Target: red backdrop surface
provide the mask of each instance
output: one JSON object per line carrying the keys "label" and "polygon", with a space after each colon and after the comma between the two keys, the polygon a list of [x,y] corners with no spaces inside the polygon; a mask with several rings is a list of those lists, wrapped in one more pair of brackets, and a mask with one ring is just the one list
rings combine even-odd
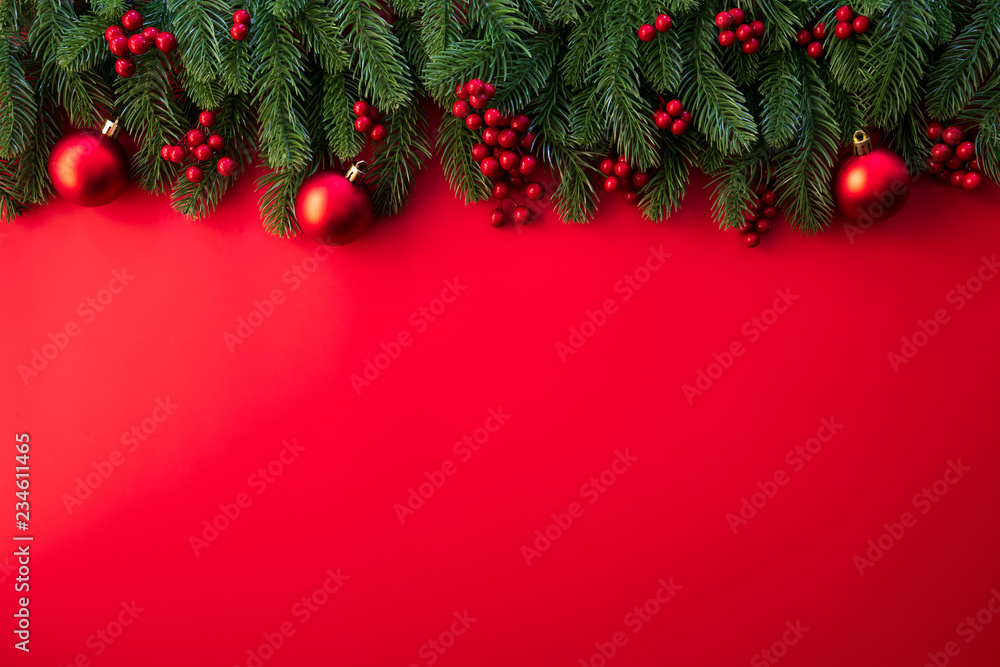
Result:
{"label": "red backdrop surface", "polygon": [[[0,229],[0,356],[4,490],[0,596],[4,665],[430,666],[725,665],[997,665],[1000,654],[1000,523],[997,385],[1000,370],[997,187],[967,194],[923,180],[900,215],[852,238],[841,225],[809,239],[780,225],[753,251],[711,223],[707,193],[698,187],[668,222],[652,225],[615,195],[590,225],[563,225],[548,211],[526,229],[488,227],[489,204],[462,206],[434,164],[418,177],[410,206],[351,245],[327,252],[311,242],[270,238],[261,230],[249,175],[207,222],[187,222],[160,199],[132,189],[108,207],[87,211],[59,201]],[[17,567],[12,536],[30,534],[30,656],[14,649]],[[15,433],[30,433],[30,530],[14,527]]]}

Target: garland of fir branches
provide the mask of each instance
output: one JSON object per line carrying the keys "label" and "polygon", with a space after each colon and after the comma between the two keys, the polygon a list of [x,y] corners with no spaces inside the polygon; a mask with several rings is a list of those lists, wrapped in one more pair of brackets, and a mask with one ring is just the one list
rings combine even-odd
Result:
{"label": "garland of fir branches", "polygon": [[[429,136],[428,108],[450,109],[456,84],[477,77],[497,85],[496,105],[505,113],[528,113],[538,134],[534,152],[561,182],[550,197],[562,220],[586,223],[597,209],[600,157],[623,153],[636,168],[654,170],[639,202],[646,217],[660,222],[681,206],[693,167],[712,176],[715,218],[723,228],[737,226],[754,189],[770,181],[791,224],[809,234],[828,225],[834,211],[829,182],[837,151],[858,127],[877,127],[914,172],[922,168],[931,144],[925,130],[929,120],[951,120],[979,127],[975,150],[985,175],[1000,181],[1000,0],[852,0],[854,10],[871,18],[871,30],[846,41],[827,36],[822,59],[812,60],[794,44],[795,31],[822,21],[832,26],[840,0],[742,0],[744,12],[767,25],[760,51],[749,56],[720,48],[712,18],[732,0],[561,0],[247,0],[234,5],[218,0],[89,0],[5,0],[0,3],[0,215],[8,221],[30,205],[46,203],[52,194],[45,163],[65,124],[95,126],[114,113],[140,146],[132,164],[136,182],[151,193],[171,192],[173,208],[194,219],[209,216],[234,182],[212,173],[196,186],[158,157],[159,147],[180,137],[200,109],[219,109],[219,132],[228,137],[241,172],[256,161],[267,169],[258,182],[263,226],[272,234],[295,235],[294,197],[300,183],[315,170],[345,163],[361,151],[364,138],[353,130],[352,102],[364,98],[388,114],[388,137],[374,147],[370,179],[377,214],[391,215],[405,205],[415,174],[436,151],[450,185],[467,203],[490,197],[488,183],[468,154],[475,137],[446,112],[434,138]],[[153,50],[132,79],[117,78],[102,35],[133,4],[152,23],[175,34],[180,46],[169,56]],[[693,114],[693,127],[680,138],[657,130],[650,117],[661,96],[678,97]],[[674,29],[648,44],[637,41],[636,28],[662,12],[671,14]],[[227,34],[233,11],[242,4],[253,15],[250,40],[235,43]]]}

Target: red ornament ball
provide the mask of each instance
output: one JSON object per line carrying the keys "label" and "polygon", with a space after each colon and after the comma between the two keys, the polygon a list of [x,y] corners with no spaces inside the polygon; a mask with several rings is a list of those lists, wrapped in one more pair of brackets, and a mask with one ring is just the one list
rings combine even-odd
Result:
{"label": "red ornament ball", "polygon": [[691,114],[687,109],[681,114],[680,118],[686,125],[690,125],[692,120]]}
{"label": "red ornament ball", "polygon": [[143,18],[139,12],[133,9],[125,12],[122,17],[122,21],[121,22],[125,29],[133,32],[138,31],[142,28],[143,22]]}
{"label": "red ornament ball", "polygon": [[800,29],[796,34],[796,43],[800,46],[804,47],[809,45],[813,37],[811,32],[807,29]]}
{"label": "red ornament ball", "polygon": [[237,174],[238,169],[238,165],[235,160],[229,157],[224,157],[219,159],[216,166],[217,172],[224,177],[231,177]]}
{"label": "red ornament ball", "polygon": [[200,183],[204,178],[204,172],[200,167],[196,166],[190,166],[186,171],[186,177],[189,182],[196,183]]}
{"label": "red ornament ball", "polygon": [[868,17],[864,16],[857,16],[853,21],[852,27],[855,33],[860,34],[866,33],[870,26],[870,21]]}
{"label": "red ornament ball", "polygon": [[249,24],[251,19],[249,12],[244,9],[239,9],[234,12],[233,16],[233,20],[234,24]]}
{"label": "red ornament ball", "polygon": [[928,159],[925,164],[927,168],[931,174],[939,174],[943,171],[945,167],[944,163]]}
{"label": "red ornament ball", "polygon": [[964,134],[960,126],[953,125],[944,129],[942,133],[942,142],[951,146],[956,146],[962,142],[964,137]]}
{"label": "red ornament ball", "polygon": [[672,25],[672,20],[670,16],[665,14],[659,14],[654,22],[654,26],[657,31],[663,33],[669,31]]}
{"label": "red ornament ball", "polygon": [[160,32],[157,36],[155,42],[158,49],[164,53],[170,53],[177,47],[177,41],[174,35],[169,32]]}
{"label": "red ornament ball", "polygon": [[760,238],[757,232],[749,232],[744,237],[744,243],[747,247],[752,248],[759,246]]}
{"label": "red ornament ball", "polygon": [[850,7],[845,5],[839,8],[836,13],[836,17],[838,21],[843,22],[847,22],[851,21],[854,17],[854,12]]}
{"label": "red ornament ball", "polygon": [[849,38],[853,33],[853,29],[851,24],[847,22],[841,22],[836,25],[834,32],[835,36],[839,39],[843,40]]}
{"label": "red ornament ball", "polygon": [[643,24],[638,30],[638,35],[639,39],[643,42],[651,42],[655,37],[655,30],[653,26],[649,24]]}
{"label": "red ornament ball", "polygon": [[807,55],[813,59],[817,59],[821,57],[823,53],[823,48],[821,42],[817,41],[813,41],[807,48]]}
{"label": "red ornament ball", "polygon": [[172,146],[170,145],[164,145],[160,150],[160,155],[162,159],[166,161],[170,161],[170,157]]}
{"label": "red ornament ball", "polygon": [[734,24],[739,24],[743,23],[745,19],[745,15],[742,9],[738,8],[733,8],[728,11],[733,20]]}
{"label": "red ornament ball", "polygon": [[748,40],[742,44],[742,51],[746,54],[753,54],[759,49],[760,43],[758,39],[754,37]]}
{"label": "red ornament ball", "polygon": [[537,201],[543,198],[545,193],[544,187],[540,183],[532,182],[527,185],[525,189],[525,194],[529,200]]}
{"label": "red ornament ball", "polygon": [[723,11],[718,13],[715,17],[715,22],[716,26],[720,29],[725,29],[730,27],[733,23],[733,19],[732,15],[725,11]]}
{"label": "red ornament ball", "polygon": [[776,207],[772,206],[767,206],[763,208],[762,213],[763,217],[768,218],[775,218],[778,212]]}
{"label": "red ornament ball", "polygon": [[248,37],[249,29],[246,24],[236,23],[230,29],[230,36],[236,41],[243,41]]}
{"label": "red ornament ball", "polygon": [[123,36],[116,36],[111,39],[109,43],[109,50],[115,55],[121,57],[129,56],[129,40]]}
{"label": "red ornament ball", "polygon": [[489,82],[485,82],[483,95],[487,101],[493,98],[495,94],[495,85]]}
{"label": "red ornament ball", "polygon": [[384,125],[380,124],[376,124],[372,128],[370,136],[373,142],[380,142],[385,139],[387,135],[387,131]]}
{"label": "red ornament ball", "polygon": [[536,158],[530,155],[523,155],[520,159],[518,170],[522,176],[529,176],[534,173],[537,167],[537,162]]}
{"label": "red ornament ball", "polygon": [[962,185],[965,190],[972,191],[980,187],[983,181],[981,174],[974,171],[970,171],[964,176]]}
{"label": "red ornament ball", "polygon": [[530,150],[532,146],[536,136],[533,132],[529,131],[522,136],[519,142],[520,148],[524,150]]}
{"label": "red ornament ball", "polygon": [[669,113],[662,111],[656,111],[653,116],[654,124],[661,130],[669,128],[673,120]]}
{"label": "red ornament ball", "polygon": [[122,57],[117,60],[115,64],[115,70],[121,78],[129,78],[135,74],[136,70],[135,62],[130,57]]}
{"label": "red ornament ball", "polygon": [[639,194],[633,191],[625,192],[625,196],[624,198],[626,203],[632,205],[636,205],[639,201]]}
{"label": "red ornament ball", "polygon": [[970,161],[969,166],[969,170],[978,172],[981,171],[980,166],[978,159],[977,158]]}
{"label": "red ornament ball", "polygon": [[222,150],[225,146],[225,140],[220,135],[216,134],[212,134],[207,141],[208,145],[215,150]]}
{"label": "red ornament ball", "polygon": [[460,83],[456,85],[455,90],[455,94],[457,98],[462,99],[468,99],[469,96],[466,88],[465,84]]}
{"label": "red ornament ball", "polygon": [[618,178],[614,176],[609,176],[604,182],[604,190],[608,192],[613,192],[617,191],[620,187],[620,182]]}
{"label": "red ornament ball", "polygon": [[50,153],[48,164],[48,174],[58,194],[77,205],[91,207],[105,205],[117,198],[129,183],[129,159],[123,147],[114,139],[94,130],[83,130],[67,135],[57,142]]}
{"label": "red ornament ball", "polygon": [[481,115],[475,113],[471,113],[465,118],[465,122],[468,129],[475,131],[479,130],[483,124],[483,120]]}
{"label": "red ornament ball", "polygon": [[824,39],[826,36],[826,27],[824,23],[817,23],[814,27],[812,33],[814,38],[818,40]]}
{"label": "red ornament ball", "polygon": [[514,209],[513,216],[515,222],[522,224],[526,224],[529,222],[531,214],[529,209],[523,206],[519,206]]}
{"label": "red ornament ball", "polygon": [[[851,156],[840,167],[833,184],[834,197],[841,214],[854,221],[866,217],[872,220],[881,220],[889,218],[901,209],[909,196],[911,183],[910,172],[904,161],[895,153],[883,148],[876,148],[865,154]],[[856,142],[855,149],[865,146],[863,142]]]}
{"label": "red ornament ball", "polygon": [[373,215],[372,201],[369,192],[362,182],[353,182],[343,173],[336,171],[321,171],[306,179],[298,191],[295,202],[295,212],[299,227],[304,235],[326,245],[338,246],[347,244],[357,239],[370,225]]}
{"label": "red ornament ball", "polygon": [[975,145],[970,141],[965,141],[956,146],[954,153],[956,157],[963,161],[968,161],[973,159],[975,155]]}
{"label": "red ornament ball", "polygon": [[721,46],[726,48],[730,47],[735,43],[736,39],[735,33],[731,30],[726,30],[719,33],[718,40]]}
{"label": "red ornament ball", "polygon": [[956,156],[952,156],[951,158],[946,161],[944,166],[948,169],[951,170],[959,169],[963,166],[964,162]]}
{"label": "red ornament ball", "polygon": [[745,235],[756,230],[756,222],[752,219],[746,219],[741,222],[737,228],[738,233],[741,235]]}

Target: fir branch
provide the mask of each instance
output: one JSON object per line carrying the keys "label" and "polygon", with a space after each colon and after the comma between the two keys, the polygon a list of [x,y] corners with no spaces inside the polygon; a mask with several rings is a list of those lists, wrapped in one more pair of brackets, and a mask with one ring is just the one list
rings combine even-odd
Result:
{"label": "fir branch", "polygon": [[559,183],[549,197],[555,211],[563,222],[586,223],[591,219],[596,211],[597,203],[597,192],[594,185],[595,180],[601,173],[593,166],[598,154],[552,141],[551,137],[540,136],[536,141],[534,149],[537,155],[555,176],[559,177]]}
{"label": "fir branch", "polygon": [[556,34],[550,34],[529,38],[527,42],[527,55],[517,54],[512,65],[510,73],[504,80],[491,104],[506,113],[517,113],[525,109],[543,87],[549,83],[558,62],[562,42]]}
{"label": "fir branch", "polygon": [[835,118],[840,129],[839,142],[847,146],[851,143],[854,132],[869,125],[860,97],[855,94],[850,94],[845,91],[834,81],[826,79],[827,87],[830,93]]}
{"label": "fir branch", "polygon": [[641,67],[642,74],[649,82],[656,93],[674,92],[680,87],[682,54],[676,30],[672,30],[660,35],[653,42],[640,49]]}
{"label": "fir branch", "polygon": [[760,74],[760,90],[762,94],[761,135],[767,145],[773,149],[784,148],[795,136],[798,129],[799,102],[797,97],[799,93],[799,83],[796,78],[796,70],[794,59],[790,53],[781,53],[766,59]]}
{"label": "fir branch", "polygon": [[826,41],[826,47],[823,55],[827,62],[828,70],[839,86],[848,93],[856,93],[862,91],[866,84],[860,52],[859,42],[867,38],[863,35],[856,35],[850,39],[845,40],[835,39]]}
{"label": "fir branch", "polygon": [[112,21],[120,21],[122,16],[127,10],[127,4],[125,0],[90,0],[90,4],[93,11],[105,22]]}
{"label": "fir branch", "polygon": [[9,223],[22,212],[22,207],[16,199],[16,194],[15,177],[10,165],[6,160],[0,159],[0,221],[4,221]]}
{"label": "fir branch", "polygon": [[607,9],[607,0],[602,0],[590,13],[585,15],[582,21],[573,27],[567,38],[567,49],[561,67],[563,76],[568,84],[574,88],[578,88],[582,85],[596,58],[597,50],[603,35],[603,17]]}
{"label": "fir branch", "polygon": [[328,73],[338,73],[348,68],[350,60],[347,54],[347,43],[342,36],[333,11],[320,0],[309,0],[295,17],[293,23],[305,47],[313,52],[322,69]]}
{"label": "fir branch", "polygon": [[59,44],[57,61],[59,66],[70,72],[80,72],[100,65],[109,55],[104,37],[104,33],[107,28],[107,20],[96,14],[89,14],[78,18],[63,33]]}
{"label": "fir branch", "polygon": [[933,142],[927,137],[927,125],[928,121],[919,105],[913,104],[905,111],[895,130],[888,135],[886,143],[888,147],[898,153],[907,164],[912,174],[916,174],[924,167]]}
{"label": "fir branch", "polygon": [[467,204],[488,199],[491,195],[490,181],[485,177],[471,156],[471,148],[477,141],[476,134],[468,130],[462,120],[446,112],[437,130],[436,145],[444,174],[451,187],[463,200]]}
{"label": "fir branch", "polygon": [[679,210],[686,191],[689,178],[689,164],[684,155],[683,142],[668,141],[663,142],[661,150],[661,160],[660,165],[640,192],[640,206],[645,217],[654,222],[666,220],[674,211]]}
{"label": "fir branch", "polygon": [[272,0],[272,9],[275,15],[283,19],[289,20],[297,16],[306,9],[306,4],[311,0]]}
{"label": "fir branch", "polygon": [[549,0],[546,13],[549,23],[554,24],[572,24],[580,21],[581,14],[586,14],[585,0]]}
{"label": "fir branch", "polygon": [[971,21],[948,46],[938,60],[927,81],[927,104],[930,115],[935,118],[946,119],[953,116],[966,106],[978,87],[988,76],[1000,58],[1000,0],[982,0]]}
{"label": "fir branch", "polygon": [[0,158],[11,158],[25,150],[29,144],[37,110],[34,92],[25,75],[21,60],[24,52],[19,44],[4,34],[0,34]]}
{"label": "fir branch", "polygon": [[383,216],[395,214],[403,207],[410,192],[414,177],[431,155],[426,116],[421,105],[417,104],[396,109],[386,123],[387,137],[375,146],[367,180],[372,189],[375,214]]}
{"label": "fir branch", "polygon": [[712,205],[713,217],[721,229],[738,227],[743,222],[751,200],[755,199],[757,189],[766,184],[766,152],[758,147],[743,154],[727,157],[721,168],[712,173]]}
{"label": "fir branch", "polygon": [[379,13],[381,7],[376,0],[333,0],[338,23],[344,27],[348,41],[354,49],[352,65],[359,73],[362,94],[386,112],[409,102],[413,92],[409,69],[403,55],[401,46],[391,27]]}
{"label": "fir branch", "polygon": [[467,21],[464,11],[464,5],[457,3],[452,0],[421,0],[420,7],[422,15],[419,22],[420,35],[425,50],[429,57],[439,56],[452,43],[458,41],[461,37],[461,25]]}
{"label": "fir branch", "polygon": [[265,230],[268,234],[284,237],[294,237],[299,231],[295,218],[295,198],[304,180],[316,170],[316,166],[271,171],[261,176],[255,183],[257,190],[263,190],[259,203],[260,216]]}
{"label": "fir branch", "polygon": [[488,41],[504,44],[510,51],[521,50],[527,53],[528,49],[522,38],[522,34],[529,35],[535,32],[534,28],[520,17],[515,4],[510,0],[476,0],[468,4],[468,18],[470,25],[474,28],[478,28]]}
{"label": "fir branch", "polygon": [[47,203],[53,189],[47,169],[49,155],[52,148],[62,135],[62,128],[58,117],[43,99],[35,111],[35,117],[32,121],[32,130],[29,142],[24,151],[17,157],[14,186],[19,200],[24,203],[41,204]]}
{"label": "fir branch", "polygon": [[[411,65],[413,72],[422,73],[429,62],[429,58],[422,41],[415,21],[405,18],[398,18],[394,25],[396,33],[408,61]],[[427,93],[419,86],[418,91],[422,96]]]}
{"label": "fir branch", "polygon": [[232,22],[232,12],[228,4],[220,0],[166,0],[171,29],[177,39],[180,46],[177,51],[185,76],[192,81],[204,83],[215,79],[222,65],[218,36],[226,34]]}
{"label": "fir branch", "polygon": [[351,108],[353,101],[357,96],[353,86],[348,88],[346,74],[325,74],[322,108],[324,132],[330,149],[340,160],[348,160],[359,154],[364,146],[364,136],[354,129],[354,116]]}
{"label": "fir branch", "polygon": [[489,81],[502,80],[512,68],[508,67],[509,55],[503,45],[484,40],[472,39],[464,39],[450,45],[438,56],[431,56],[423,72],[423,82],[428,91],[437,102],[450,107],[456,85],[474,77]]}
{"label": "fir branch", "polygon": [[799,22],[795,12],[787,0],[750,0],[746,5],[751,13],[746,14],[763,21],[766,27],[765,35],[761,38],[763,52],[767,54],[790,50],[794,44],[796,29]]}
{"label": "fir branch", "polygon": [[420,0],[393,0],[388,4],[393,8],[394,8],[397,15],[406,19],[415,19],[420,9]]}

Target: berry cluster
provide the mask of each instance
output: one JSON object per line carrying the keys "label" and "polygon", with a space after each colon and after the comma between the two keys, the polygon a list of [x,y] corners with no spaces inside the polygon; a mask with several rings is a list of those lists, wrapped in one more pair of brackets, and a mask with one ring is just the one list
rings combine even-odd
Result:
{"label": "berry cluster", "polygon": [[820,58],[823,54],[823,48],[820,40],[826,38],[826,27],[824,23],[817,23],[812,29],[804,28],[798,31],[796,35],[796,43],[800,46],[807,48],[807,55],[814,59]]}
{"label": "berry cluster", "polygon": [[745,13],[740,7],[717,13],[714,24],[721,30],[718,39],[721,46],[728,48],[738,40],[742,43],[742,51],[746,54],[753,54],[760,48],[760,39],[765,33],[765,24],[759,20],[755,20],[749,23],[745,23]]}
{"label": "berry cluster", "polygon": [[928,125],[927,132],[930,139],[939,142],[931,148],[931,154],[926,164],[930,172],[936,175],[938,180],[971,191],[981,186],[983,180],[973,141],[966,140],[966,133],[957,125],[944,126],[936,121]]}
{"label": "berry cluster", "polygon": [[[143,28],[143,16],[137,11],[131,8],[122,15],[121,25],[110,25],[105,32],[105,38],[111,52],[118,57],[115,66],[116,73],[123,78],[129,78],[136,73],[136,64],[131,55],[138,56],[144,54],[154,47],[165,53],[173,51],[177,45],[177,39],[169,32],[160,32],[156,27],[150,26]],[[127,36],[125,30],[132,34]]]}
{"label": "berry cluster", "polygon": [[672,26],[672,20],[669,15],[662,13],[656,17],[653,25],[647,24],[643,24],[638,30],[638,36],[641,41],[647,43],[652,41],[655,37],[657,32],[664,33],[670,30]]}
{"label": "berry cluster", "polygon": [[841,40],[849,39],[854,33],[863,34],[869,29],[870,21],[866,16],[861,15],[855,16],[853,9],[846,5],[839,8],[836,13],[836,17],[838,22],[834,29],[834,33],[837,38]]}
{"label": "berry cluster", "polygon": [[684,134],[691,123],[691,116],[690,112],[684,109],[682,103],[676,99],[671,100],[664,105],[661,97],[661,108],[652,114],[652,119],[655,125],[661,130],[670,128],[671,133],[678,136]]}
{"label": "berry cluster", "polygon": [[529,153],[536,135],[530,131],[531,121],[526,114],[518,114],[510,118],[493,107],[479,114],[496,92],[493,84],[473,79],[456,87],[455,91],[457,99],[452,108],[453,116],[464,120],[467,128],[475,132],[481,131],[482,142],[476,143],[471,148],[472,158],[479,164],[481,172],[493,181],[492,194],[499,202],[497,208],[492,211],[490,221],[495,228],[501,226],[507,220],[502,205],[508,199],[514,204],[513,219],[520,224],[526,224],[531,216],[531,209],[517,204],[512,195],[513,190],[523,186],[525,195],[530,200],[539,200],[546,194],[542,184],[527,180],[538,168],[537,159]]}
{"label": "berry cluster", "polygon": [[621,191],[625,193],[625,202],[637,206],[639,199],[638,191],[647,184],[649,177],[645,172],[633,172],[624,155],[619,155],[617,159],[607,158],[600,163],[600,170],[606,177],[603,186],[606,192]]}
{"label": "berry cluster", "polygon": [[357,118],[354,123],[355,130],[371,138],[373,142],[380,142],[386,137],[387,131],[384,125],[378,123],[382,118],[381,112],[366,101],[360,100],[353,105],[353,111]]}
{"label": "berry cluster", "polygon": [[772,219],[778,215],[779,211],[776,206],[777,197],[773,189],[765,189],[759,196],[748,202],[748,206],[744,213],[744,220],[737,229],[742,236],[747,247],[754,248],[759,244],[761,235],[768,233],[772,228]]}
{"label": "berry cluster", "polygon": [[233,24],[230,30],[231,37],[236,41],[244,41],[249,35],[249,26],[251,19],[249,12],[244,9],[237,9],[233,15]]}
{"label": "berry cluster", "polygon": [[[216,123],[216,115],[211,111],[203,111],[199,114],[198,123],[205,131],[196,127],[185,134],[183,139],[175,145],[164,145],[160,151],[161,158],[181,165],[191,157],[200,162],[206,162],[212,159],[218,151],[222,151],[225,147],[225,141],[222,136],[205,132]],[[216,164],[216,170],[222,177],[230,177],[236,174],[238,167],[236,161],[229,157],[221,157]],[[186,178],[193,183],[200,183],[204,178],[204,171],[199,165],[189,165],[186,170]]]}

